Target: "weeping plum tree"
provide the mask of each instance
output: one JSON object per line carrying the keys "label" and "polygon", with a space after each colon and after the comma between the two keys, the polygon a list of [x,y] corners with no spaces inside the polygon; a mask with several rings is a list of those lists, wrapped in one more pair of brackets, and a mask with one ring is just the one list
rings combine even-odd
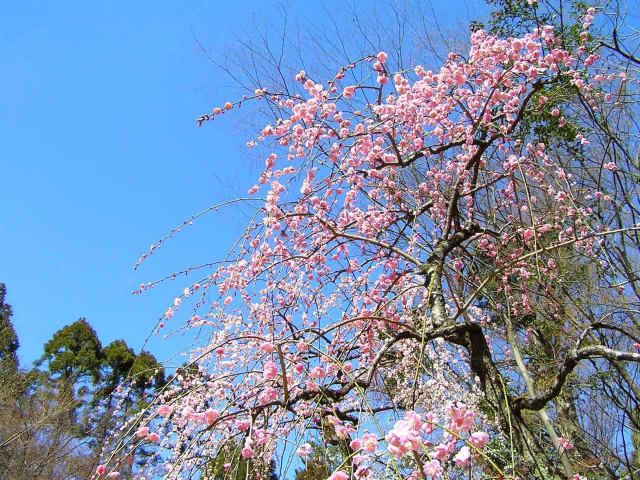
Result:
{"label": "weeping plum tree", "polygon": [[[632,438],[637,426],[640,332],[638,328],[638,219],[636,126],[629,113],[638,88],[631,62],[600,43],[592,29],[596,9],[577,4],[556,26],[536,24],[538,3],[514,2],[530,13],[514,37],[475,29],[467,52],[451,52],[438,70],[417,65],[397,72],[384,50],[355,60],[328,79],[316,79],[301,70],[295,77],[303,93],[291,94],[263,87],[238,102],[229,102],[198,119],[201,125],[251,102],[265,103],[276,117],[247,146],[264,150],[265,167],[244,203],[255,207],[255,217],[219,269],[188,285],[162,317],[162,327],[190,302],[194,310],[185,324],[203,339],[192,348],[189,367],[178,371],[150,406],[123,426],[95,475],[116,478],[136,448],[155,446],[163,478],[200,477],[221,454],[240,444],[242,461],[223,464],[231,479],[240,467],[251,478],[268,478],[275,456],[284,476],[311,454],[309,441],[319,437],[340,451],[340,462],[329,475],[330,480],[389,478],[636,478]],[[165,241],[154,245],[143,261]]]}

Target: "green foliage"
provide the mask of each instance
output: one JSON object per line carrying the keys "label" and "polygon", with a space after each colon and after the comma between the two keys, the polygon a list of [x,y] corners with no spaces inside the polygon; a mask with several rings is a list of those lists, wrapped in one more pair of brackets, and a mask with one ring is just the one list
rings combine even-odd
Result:
{"label": "green foliage", "polygon": [[39,479],[88,478],[95,469],[102,445],[110,430],[116,427],[115,405],[111,395],[118,386],[131,382],[130,394],[119,407],[122,414],[143,407],[149,390],[163,386],[165,382],[164,369],[150,352],[143,351],[136,355],[123,339],[114,340],[103,348],[96,332],[86,319],[82,318],[58,330],[44,346],[42,356],[35,364],[47,369],[19,370],[17,354],[19,340],[11,322],[12,308],[5,302],[6,286],[0,283],[0,478]]}
{"label": "green foliage", "polygon": [[162,387],[165,383],[165,379],[164,370],[161,364],[157,361],[156,357],[147,351],[143,350],[137,355],[131,368],[130,375],[134,383],[134,385],[140,392],[148,388],[157,388]]}
{"label": "green foliage", "polygon": [[111,369],[113,375],[119,377],[124,377],[131,368],[136,358],[135,354],[123,339],[119,339],[113,341],[102,350],[102,354],[105,365]]}
{"label": "green foliage", "polygon": [[512,462],[511,447],[505,438],[501,437],[495,437],[486,447],[484,452],[490,460],[504,471],[510,471],[512,468]]}
{"label": "green foliage", "polygon": [[[471,22],[471,30],[473,31],[483,28],[495,35],[502,37],[515,37],[523,35],[545,25],[553,25],[562,37],[563,47],[571,50],[580,44],[581,18],[592,4],[578,0],[538,0],[533,6],[526,0],[485,0],[491,8],[491,12],[488,22],[485,24],[477,20]],[[589,37],[588,45],[597,46],[597,41],[593,37]]]}
{"label": "green foliage", "polygon": [[543,25],[551,23],[553,17],[539,8],[534,8],[525,0],[487,0],[487,2],[493,9],[488,27],[491,33],[499,36],[508,37],[517,36],[530,31],[532,26],[539,24]]}
{"label": "green foliage", "polygon": [[216,457],[207,462],[203,470],[203,480],[244,480],[247,478],[258,478],[262,480],[278,480],[276,461],[272,460],[267,466],[262,467],[249,460],[243,458],[241,455],[242,444],[237,441],[222,448]]}
{"label": "green foliage", "polygon": [[4,283],[0,283],[0,375],[6,375],[10,372],[16,372],[18,365],[17,350],[19,346],[18,338],[12,323],[12,307],[5,302],[7,290]]}
{"label": "green foliage", "polygon": [[102,361],[102,347],[95,331],[90,325],[85,318],[81,318],[75,322],[57,331],[52,338],[44,345],[44,353],[38,363],[47,362],[49,371],[53,374],[58,375],[65,379],[71,379],[75,381],[88,376],[95,382],[99,381]]}
{"label": "green foliage", "polygon": [[130,371],[136,359],[135,353],[127,344],[124,340],[119,339],[113,341],[102,350],[102,354],[104,369],[103,374],[106,390],[110,392],[125,378]]}
{"label": "green foliage", "polygon": [[79,404],[74,392],[71,375],[65,379],[62,375],[54,379],[51,372],[20,369],[17,361],[18,337],[11,323],[12,309],[5,301],[6,289],[4,283],[0,285],[0,479],[39,480],[88,478],[95,467],[90,450],[84,448],[85,437],[74,413]]}
{"label": "green foliage", "polygon": [[[559,141],[574,142],[579,133],[584,133],[577,122],[563,112],[563,105],[572,101],[577,101],[577,88],[565,82],[551,85],[534,96],[533,100],[522,125],[522,130],[526,133],[533,132],[538,140],[546,144],[552,144]],[[559,108],[561,116],[554,117],[551,113],[554,108]],[[548,101],[542,106],[541,99],[544,95]],[[560,119],[565,120],[565,124],[561,126]]]}
{"label": "green foliage", "polygon": [[[240,444],[235,444],[224,447],[215,458],[208,462],[205,469],[204,480],[239,480],[247,477],[248,462],[240,456],[240,452],[241,448]],[[228,464],[232,466],[228,472],[224,466]]]}
{"label": "green foliage", "polygon": [[40,365],[46,363],[51,374],[59,376],[60,379],[69,380],[74,383],[80,380],[90,379],[92,383],[86,387],[94,390],[97,399],[106,398],[120,384],[130,379],[138,396],[142,396],[147,389],[161,386],[165,384],[164,369],[153,354],[144,350],[137,355],[123,339],[115,340],[103,348],[95,331],[84,317],[79,320],[57,331],[44,347],[44,354],[36,364]]}
{"label": "green foliage", "polygon": [[311,441],[312,451],[311,455],[307,458],[302,469],[296,469],[295,476],[295,480],[326,480],[335,469],[342,463],[343,457],[341,450],[338,446],[330,445],[318,440],[316,441]]}

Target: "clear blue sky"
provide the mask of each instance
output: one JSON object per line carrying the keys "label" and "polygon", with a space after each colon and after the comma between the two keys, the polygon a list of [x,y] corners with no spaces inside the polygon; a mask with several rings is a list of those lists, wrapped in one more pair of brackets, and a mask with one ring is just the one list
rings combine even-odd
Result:
{"label": "clear blue sky", "polygon": [[[238,130],[238,123],[227,120],[198,129],[194,118],[226,100],[228,79],[220,76],[196,45],[193,34],[218,51],[233,42],[239,26],[251,31],[252,17],[260,24],[278,24],[280,16],[276,2],[181,1],[76,1],[4,2],[0,9],[0,55],[3,65],[0,88],[0,282],[6,283],[21,344],[20,356],[25,367],[40,355],[43,343],[59,328],[85,315],[105,343],[121,337],[139,350],[160,313],[188,281],[181,280],[140,297],[129,293],[141,283],[188,265],[222,257],[244,221],[240,215],[225,215],[209,218],[168,245],[139,272],[132,268],[139,254],[177,222],[218,201],[234,197],[253,184],[250,174],[252,160],[244,156],[245,133]],[[328,21],[323,6],[313,2],[293,1],[290,12],[305,19],[316,18],[319,26]],[[463,2],[436,2],[444,18],[459,17]],[[162,359],[175,349],[156,341],[150,347]],[[335,15],[337,2],[329,2],[326,8]],[[370,2],[356,2],[368,8]]]}

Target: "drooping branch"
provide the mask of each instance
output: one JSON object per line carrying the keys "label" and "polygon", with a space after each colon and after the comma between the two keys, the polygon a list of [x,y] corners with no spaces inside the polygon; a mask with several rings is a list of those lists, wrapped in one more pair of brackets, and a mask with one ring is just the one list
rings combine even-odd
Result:
{"label": "drooping branch", "polygon": [[628,361],[640,363],[640,354],[614,350],[601,345],[593,345],[570,351],[560,367],[557,375],[554,384],[542,393],[533,398],[517,397],[513,402],[513,407],[515,411],[528,410],[539,410],[559,395],[568,377],[574,370],[581,360],[589,359],[602,358],[614,361]]}

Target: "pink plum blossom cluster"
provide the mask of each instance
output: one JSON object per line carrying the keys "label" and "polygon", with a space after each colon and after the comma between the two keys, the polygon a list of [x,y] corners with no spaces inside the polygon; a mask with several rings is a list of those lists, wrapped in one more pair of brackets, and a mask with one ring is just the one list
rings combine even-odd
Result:
{"label": "pink plum blossom cluster", "polygon": [[[424,437],[432,434],[437,426],[436,420],[432,414],[427,414],[424,420],[414,412],[407,412],[403,420],[399,420],[387,434],[385,438],[388,444],[388,451],[398,458],[402,458],[414,452],[419,453],[430,450],[429,460],[420,467],[423,471],[416,471],[412,475],[417,478],[424,477],[425,474],[432,478],[440,478],[444,472],[443,464],[450,459],[459,467],[466,467],[470,465],[472,458],[472,448],[479,452],[489,441],[489,435],[483,431],[470,432],[474,424],[475,413],[462,404],[457,404],[450,407],[450,423],[437,446]],[[459,444],[463,434],[471,433],[464,444],[459,448]]]}
{"label": "pink plum blossom cluster", "polygon": [[[501,329],[478,303],[484,286],[491,280],[504,302],[491,307],[523,315],[533,310],[532,279],[544,278],[546,287],[553,290],[559,267],[554,252],[561,247],[587,257],[598,256],[600,227],[592,221],[592,210],[606,199],[575,184],[572,171],[549,156],[547,144],[529,140],[523,119],[532,112],[563,129],[567,122],[562,106],[548,99],[555,84],[566,82],[578,89],[595,108],[607,108],[603,86],[619,77],[597,72],[599,57],[582,49],[573,53],[563,48],[552,27],[545,27],[519,38],[497,38],[480,29],[472,34],[468,55],[452,54],[437,72],[417,65],[412,72],[393,72],[384,51],[363,60],[374,77],[347,85],[345,72],[356,68],[354,62],[325,85],[300,72],[296,77],[305,94],[290,96],[259,89],[254,98],[270,102],[281,115],[263,129],[250,146],[265,148],[265,166],[250,194],[264,193],[263,205],[227,262],[214,273],[185,288],[164,315],[163,322],[172,321],[189,297],[200,298],[186,324],[205,340],[190,351],[189,368],[181,369],[148,411],[136,419],[142,426],[129,428],[129,437],[159,445],[165,478],[177,478],[202,468],[203,462],[231,444],[239,446],[241,456],[259,467],[292,444],[302,459],[310,455],[309,432],[321,429],[348,443],[352,454],[329,479],[383,478],[387,469],[398,468],[408,478],[442,478],[447,469],[481,468],[501,474],[483,452],[491,436],[505,433],[500,421],[479,411],[490,384],[474,362],[469,337],[481,327],[487,332],[488,351],[500,349]],[[233,109],[234,103],[214,110],[214,116]],[[586,148],[588,141],[578,135],[576,144]],[[586,30],[593,20],[591,11],[584,20]],[[616,164],[604,166],[613,175]]]}

